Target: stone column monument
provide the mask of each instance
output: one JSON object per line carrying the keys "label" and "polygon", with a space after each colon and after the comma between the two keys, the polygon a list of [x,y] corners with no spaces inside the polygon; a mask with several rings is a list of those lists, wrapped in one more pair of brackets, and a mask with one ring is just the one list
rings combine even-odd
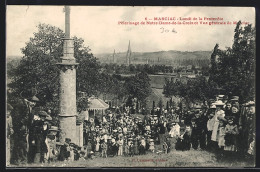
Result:
{"label": "stone column monument", "polygon": [[77,114],[76,97],[76,68],[78,64],[75,60],[74,55],[74,40],[70,38],[70,7],[66,6],[65,7],[65,35],[63,49],[63,57],[61,57],[61,63],[57,63],[60,69],[60,82],[59,99],[60,103],[59,106],[60,114],[59,118],[60,124],[60,141],[63,142],[66,138],[70,138],[72,142],[76,142],[77,141],[76,130],[76,118]]}

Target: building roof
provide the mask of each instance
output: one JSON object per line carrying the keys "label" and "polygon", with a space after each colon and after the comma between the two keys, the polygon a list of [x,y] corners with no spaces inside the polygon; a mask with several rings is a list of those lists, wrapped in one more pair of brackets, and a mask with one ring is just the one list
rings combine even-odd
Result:
{"label": "building roof", "polygon": [[88,103],[88,108],[86,109],[91,110],[102,110],[110,108],[108,107],[110,106],[101,99],[93,97],[91,97],[88,99],[89,105]]}

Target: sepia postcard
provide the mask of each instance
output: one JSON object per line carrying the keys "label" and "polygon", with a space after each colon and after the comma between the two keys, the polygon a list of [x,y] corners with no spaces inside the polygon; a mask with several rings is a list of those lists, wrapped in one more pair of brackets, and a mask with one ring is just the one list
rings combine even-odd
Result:
{"label": "sepia postcard", "polygon": [[256,159],[255,67],[256,35],[255,22],[256,16],[254,7],[168,6],[75,6],[41,5],[6,5],[6,164],[6,168],[57,167],[76,167],[91,168],[104,167],[137,168],[146,167],[150,168],[175,167],[237,167],[255,167]]}

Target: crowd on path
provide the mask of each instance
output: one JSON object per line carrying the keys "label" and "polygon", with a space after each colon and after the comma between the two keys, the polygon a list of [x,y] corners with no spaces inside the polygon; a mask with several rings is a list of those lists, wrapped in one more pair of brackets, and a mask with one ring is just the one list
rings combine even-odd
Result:
{"label": "crowd on path", "polygon": [[15,106],[7,105],[7,165],[12,164],[43,163],[54,161],[75,161],[80,159],[85,160],[92,159],[98,156],[106,158],[117,156],[132,156],[143,155],[149,153],[166,154],[175,149],[178,151],[203,150],[214,152],[219,160],[226,157],[235,158],[235,157],[246,158],[254,161],[255,153],[255,103],[251,101],[245,104],[239,104],[239,97],[235,96],[228,100],[224,100],[222,94],[208,106],[210,107],[199,106],[184,112],[178,107],[169,111],[158,108],[152,110],[150,114],[145,115],[141,118],[132,114],[126,109],[125,112],[115,111],[108,110],[106,114],[100,118],[95,117],[84,121],[84,146],[80,146],[73,143],[70,138],[66,138],[64,143],[59,142],[59,127],[52,124],[52,120],[51,111],[33,110],[39,99],[34,96],[30,98],[21,100],[21,106]]}

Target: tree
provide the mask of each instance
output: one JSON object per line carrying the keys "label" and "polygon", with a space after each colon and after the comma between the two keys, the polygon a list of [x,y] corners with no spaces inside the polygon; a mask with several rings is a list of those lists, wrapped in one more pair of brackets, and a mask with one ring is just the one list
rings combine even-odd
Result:
{"label": "tree", "polygon": [[213,90],[211,89],[216,87],[210,82],[207,82],[206,78],[201,76],[194,79],[189,79],[185,82],[170,80],[166,79],[165,82],[163,93],[166,97],[168,97],[172,98],[173,96],[181,99],[181,101],[185,102],[186,106],[189,107],[190,103],[200,102],[204,102],[207,101],[215,95]]}
{"label": "tree", "polygon": [[[56,27],[46,24],[38,24],[38,32],[34,33],[34,36],[27,42],[25,47],[21,49],[23,56],[17,68],[13,69],[8,69],[8,76],[11,80],[10,84],[8,84],[11,94],[7,99],[17,98],[22,91],[27,90],[34,88],[37,90],[37,95],[41,101],[45,102],[43,106],[57,110],[58,106],[59,70],[56,64],[60,61],[60,57],[62,56],[63,52],[63,40],[61,39],[65,37],[64,32],[60,29]],[[77,72],[77,82],[78,86],[77,90],[85,91],[89,94],[95,94],[96,89],[98,89],[100,67],[95,57],[90,52],[90,48],[83,46],[83,39],[74,37],[74,49],[76,61],[80,63]]]}
{"label": "tree", "polygon": [[134,76],[128,78],[125,83],[126,87],[128,91],[129,97],[133,98],[137,98],[142,104],[143,105],[145,104],[146,98],[150,95],[151,91],[150,83],[149,82],[150,80],[148,74],[144,72],[140,72]]}
{"label": "tree", "polygon": [[[185,83],[180,81],[173,82],[175,81],[166,79],[165,82],[164,89],[163,93],[168,97],[174,96],[181,99],[185,100],[187,106],[188,105],[197,101],[201,101],[204,102],[213,97],[217,94],[224,94],[230,96],[234,95],[238,95],[241,99],[241,103],[243,103],[250,100],[254,100],[255,96],[255,81],[254,83],[255,75],[255,28],[252,27],[252,25],[248,25],[243,28],[241,26],[241,22],[238,23],[235,29],[234,42],[232,48],[228,48],[225,50],[220,50],[218,44],[215,45],[213,52],[211,56],[211,64],[209,72],[210,76],[208,81],[203,77],[199,77],[193,80],[189,80]],[[222,90],[221,92],[218,90]]]}
{"label": "tree", "polygon": [[166,108],[168,112],[169,110],[169,102],[167,100]]}
{"label": "tree", "polygon": [[160,109],[161,113],[162,112],[163,104],[161,97],[157,105]]}
{"label": "tree", "polygon": [[234,40],[232,47],[225,50],[221,50],[216,47],[213,53],[218,58],[212,61],[211,60],[211,65],[210,80],[217,83],[217,87],[223,90],[223,94],[225,94],[229,96],[236,95],[240,97],[241,103],[251,100],[255,99],[255,29],[252,25],[248,25],[243,28],[240,21],[237,24],[235,29]]}

